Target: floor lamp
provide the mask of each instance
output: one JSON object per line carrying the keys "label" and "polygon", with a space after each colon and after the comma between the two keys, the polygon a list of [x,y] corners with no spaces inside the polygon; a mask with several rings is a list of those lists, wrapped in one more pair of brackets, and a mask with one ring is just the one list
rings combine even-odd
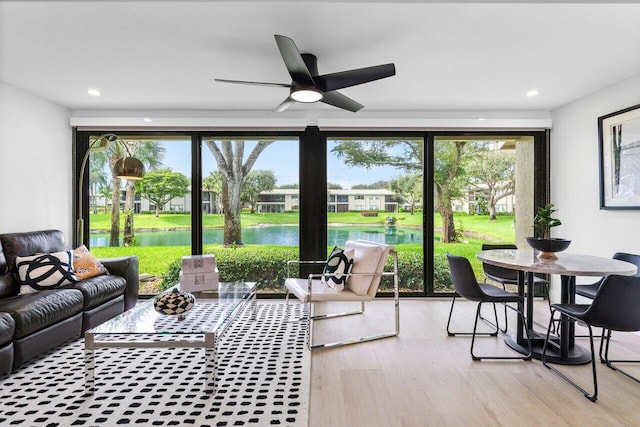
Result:
{"label": "floor lamp", "polygon": [[90,154],[100,152],[107,150],[112,143],[120,142],[127,152],[128,156],[119,158],[114,165],[115,174],[117,178],[135,180],[139,180],[144,176],[145,170],[144,166],[140,160],[131,156],[127,145],[120,137],[112,133],[101,135],[96,139],[89,143],[89,147],[82,160],[78,184],[78,190],[79,194],[78,201],[76,238],[77,242],[76,247],[84,244],[83,198],[82,194],[85,171]]}

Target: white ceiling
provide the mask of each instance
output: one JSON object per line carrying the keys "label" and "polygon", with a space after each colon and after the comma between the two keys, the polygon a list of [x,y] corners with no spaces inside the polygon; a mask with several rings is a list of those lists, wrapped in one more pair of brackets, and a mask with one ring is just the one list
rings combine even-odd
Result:
{"label": "white ceiling", "polygon": [[[248,2],[220,1],[99,2],[95,1],[41,2],[0,2],[0,80],[75,110],[183,110],[260,111],[271,112],[288,94],[288,89],[215,83],[214,78],[290,83],[290,79],[272,35],[281,34],[293,38],[301,51],[317,54],[320,74],[392,62],[396,64],[397,76],[340,91],[361,103],[371,112],[470,111],[548,111],[640,73],[640,3],[516,2],[455,2],[451,3],[375,1],[260,1]],[[306,109],[336,110],[324,104],[297,105],[283,115]],[[103,94],[98,98],[87,95],[88,88],[98,88]],[[526,97],[527,90],[535,88],[541,93],[536,97]]]}

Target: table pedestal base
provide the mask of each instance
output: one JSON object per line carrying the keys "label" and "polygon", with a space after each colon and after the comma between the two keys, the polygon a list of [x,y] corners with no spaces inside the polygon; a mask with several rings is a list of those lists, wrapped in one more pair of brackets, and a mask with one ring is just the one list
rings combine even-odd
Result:
{"label": "table pedestal base", "polygon": [[[554,346],[550,346],[547,350],[546,358],[551,363],[566,365],[579,365],[591,362],[591,355],[588,350],[575,344],[569,351],[568,356],[562,356]],[[528,354],[528,347],[526,343],[523,345],[519,344],[512,336],[506,335],[504,339],[507,345],[516,351],[523,354]],[[532,341],[532,357],[541,361],[544,342],[544,338],[534,338]]]}

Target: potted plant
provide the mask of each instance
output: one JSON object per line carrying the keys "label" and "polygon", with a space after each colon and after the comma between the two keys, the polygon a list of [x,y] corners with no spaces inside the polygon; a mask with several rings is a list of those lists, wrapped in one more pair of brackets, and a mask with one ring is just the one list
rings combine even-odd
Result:
{"label": "potted plant", "polygon": [[565,250],[571,242],[570,240],[558,238],[550,238],[550,232],[551,228],[561,225],[561,221],[552,215],[557,211],[552,204],[548,204],[543,207],[539,208],[533,220],[533,227],[540,237],[527,237],[527,241],[530,246],[540,252],[538,257],[548,259],[557,259],[555,252],[559,252]]}

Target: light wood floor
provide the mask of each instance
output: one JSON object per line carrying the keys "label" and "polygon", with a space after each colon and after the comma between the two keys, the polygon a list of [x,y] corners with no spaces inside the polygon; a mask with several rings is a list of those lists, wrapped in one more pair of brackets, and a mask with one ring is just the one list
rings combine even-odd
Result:
{"label": "light wood floor", "polygon": [[[311,396],[309,418],[309,427],[340,426],[640,426],[640,385],[598,362],[599,400],[594,404],[542,365],[541,361],[472,361],[469,351],[470,337],[448,337],[445,330],[450,299],[426,300],[401,300],[401,336],[338,348],[315,351],[312,356]],[[392,301],[368,302],[366,314],[316,322],[314,342],[333,340],[348,335],[381,331],[392,327],[393,312]],[[640,360],[640,336],[629,333],[615,333],[610,355],[620,358],[629,356]],[[460,300],[454,313],[455,327],[471,330],[476,304]],[[482,351],[507,354],[512,352],[499,336],[477,340],[477,354]],[[589,365],[566,367],[571,375],[589,386],[591,379]],[[536,319],[546,323],[549,313],[546,301],[536,301]],[[316,314],[342,308],[337,302],[317,307]],[[625,365],[631,372],[640,376],[640,366]],[[578,338],[578,342],[588,345],[588,339]],[[515,316],[509,323],[515,326]]]}

